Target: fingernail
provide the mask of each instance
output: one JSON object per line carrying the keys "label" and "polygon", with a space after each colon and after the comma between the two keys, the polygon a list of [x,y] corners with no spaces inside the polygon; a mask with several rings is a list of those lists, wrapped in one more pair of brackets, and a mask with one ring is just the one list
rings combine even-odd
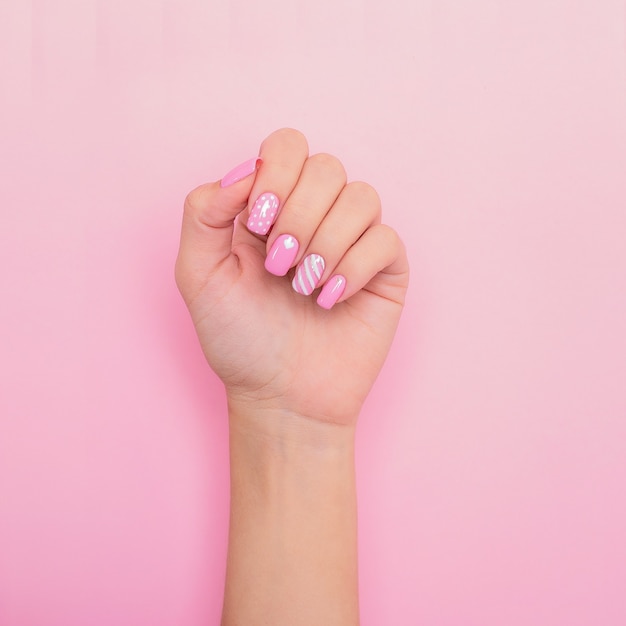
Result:
{"label": "fingernail", "polygon": [[331,309],[344,292],[346,285],[346,278],[343,276],[338,274],[331,277],[324,285],[317,299],[317,304],[323,308],[327,309]]}
{"label": "fingernail", "polygon": [[247,222],[247,228],[252,232],[257,234],[264,235],[268,232],[271,226],[274,222],[277,214],[280,202],[276,195],[272,193],[263,193],[256,201],[253,207]]}
{"label": "fingernail", "polygon": [[298,252],[299,244],[296,238],[288,234],[283,234],[277,238],[265,260],[265,268],[271,273],[278,276],[284,276],[289,270]]}
{"label": "fingernail", "polygon": [[221,180],[220,185],[222,188],[227,187],[253,174],[262,160],[258,156],[239,165],[227,173]]}
{"label": "fingernail", "polygon": [[325,268],[325,262],[322,256],[318,254],[310,254],[304,258],[298,267],[292,282],[292,286],[295,291],[303,295],[310,295],[314,290],[320,280]]}

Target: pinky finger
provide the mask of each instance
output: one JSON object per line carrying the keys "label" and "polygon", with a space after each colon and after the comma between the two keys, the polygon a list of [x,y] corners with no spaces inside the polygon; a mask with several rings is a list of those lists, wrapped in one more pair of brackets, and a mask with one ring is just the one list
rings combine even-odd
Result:
{"label": "pinky finger", "polygon": [[371,227],[350,247],[326,281],[317,299],[317,303],[323,308],[329,309],[337,303],[344,301],[363,289],[371,294],[403,305],[409,278],[409,266],[404,244],[395,230],[384,224],[378,224]]}

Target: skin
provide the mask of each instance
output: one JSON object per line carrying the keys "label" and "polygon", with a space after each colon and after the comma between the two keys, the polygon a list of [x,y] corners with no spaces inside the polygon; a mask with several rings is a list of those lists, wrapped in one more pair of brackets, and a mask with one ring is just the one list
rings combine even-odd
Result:
{"label": "skin", "polygon": [[[348,183],[342,163],[330,154],[309,155],[307,139],[295,129],[280,129],[264,139],[258,156],[263,160],[255,173],[228,187],[221,187],[219,181],[196,188],[186,198],[176,276],[177,284],[187,304],[206,358],[225,386],[229,411],[231,470],[231,512],[225,595],[222,625],[358,625],[356,497],[354,469],[354,437],[358,414],[389,350],[402,310],[410,274],[405,249],[395,230],[381,223],[380,199],[373,187],[361,182]],[[315,303],[319,288],[310,297],[296,293],[291,286],[292,269],[311,252],[322,254],[327,264],[318,288],[336,272],[347,277],[346,291],[330,311]],[[248,232],[245,223],[257,196],[271,191],[281,199],[281,210],[267,237]],[[275,239],[285,232],[298,238],[300,250],[287,276],[277,277],[265,270],[264,260]]]}

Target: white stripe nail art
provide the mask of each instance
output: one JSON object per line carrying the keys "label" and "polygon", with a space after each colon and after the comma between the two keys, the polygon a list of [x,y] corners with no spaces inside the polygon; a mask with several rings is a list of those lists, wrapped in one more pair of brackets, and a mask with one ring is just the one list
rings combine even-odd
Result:
{"label": "white stripe nail art", "polygon": [[322,256],[318,254],[311,254],[304,258],[298,267],[292,282],[292,286],[295,291],[303,295],[309,295],[313,292],[321,278],[325,267],[325,262]]}

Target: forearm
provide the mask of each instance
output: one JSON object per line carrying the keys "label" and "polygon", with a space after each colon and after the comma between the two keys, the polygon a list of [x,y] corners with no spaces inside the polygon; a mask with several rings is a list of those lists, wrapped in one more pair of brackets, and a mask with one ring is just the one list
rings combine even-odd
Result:
{"label": "forearm", "polygon": [[[295,416],[280,416],[280,421],[230,408],[231,510],[223,626],[253,626],[262,624],[297,626],[353,626],[358,624],[357,546],[357,518],[354,464],[354,427],[318,423]],[[264,429],[253,426],[263,419]]]}

